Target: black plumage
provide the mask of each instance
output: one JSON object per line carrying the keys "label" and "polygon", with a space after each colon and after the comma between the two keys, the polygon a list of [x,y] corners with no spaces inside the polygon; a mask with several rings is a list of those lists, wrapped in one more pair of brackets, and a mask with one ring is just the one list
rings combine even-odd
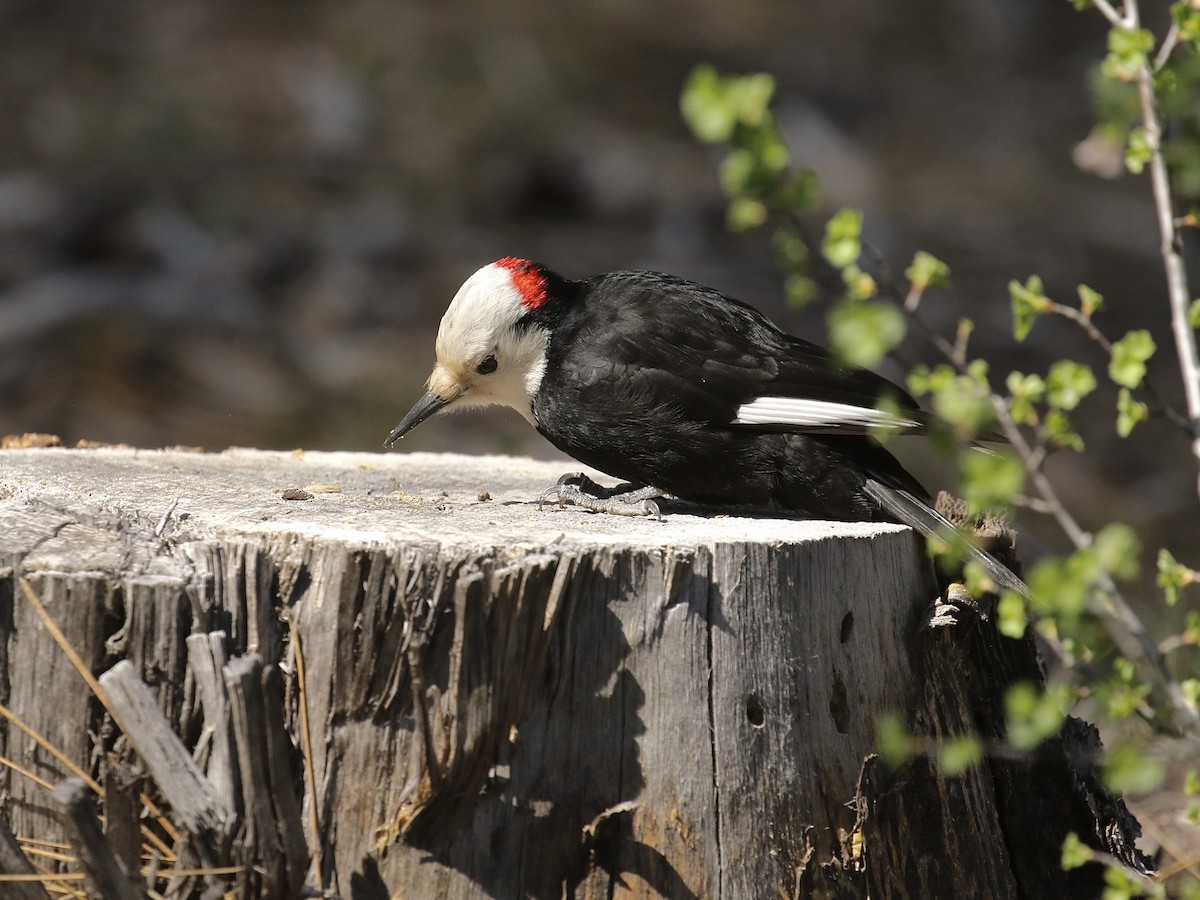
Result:
{"label": "black plumage", "polygon": [[546,370],[532,406],[538,430],[558,448],[586,464],[636,484],[653,485],[674,496],[703,503],[772,504],[822,517],[846,520],[894,520],[865,487],[869,478],[928,502],[924,488],[860,425],[733,425],[739,407],[763,396],[807,398],[873,409],[885,400],[921,423],[929,418],[904,390],[872,372],[840,365],[823,348],[785,333],[751,307],[710,288],[669,275],[634,271],[601,275],[577,283],[554,279],[546,302],[523,319],[525,327],[545,326],[550,334]]}
{"label": "black plumage", "polygon": [[[997,583],[1026,593],[1020,579],[992,557],[974,547],[932,508],[928,493],[870,433],[877,425],[901,432],[924,432],[933,421],[904,389],[868,370],[844,366],[821,347],[787,334],[753,308],[714,289],[670,275],[641,271],[618,272],[570,282],[538,263],[508,257],[481,269],[464,283],[444,316],[438,337],[438,361],[425,394],[386,439],[389,446],[426,418],[446,408],[497,403],[517,409],[555,446],[581,462],[643,488],[632,511],[650,509],[642,502],[655,491],[708,505],[769,505],[835,520],[900,522],[947,541],[963,556],[980,561]],[[630,512],[619,500],[591,507]]]}

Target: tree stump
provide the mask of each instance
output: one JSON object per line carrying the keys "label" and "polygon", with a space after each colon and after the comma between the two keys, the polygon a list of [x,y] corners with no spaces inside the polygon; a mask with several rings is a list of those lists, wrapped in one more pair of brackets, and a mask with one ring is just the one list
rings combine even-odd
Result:
{"label": "tree stump", "polygon": [[[1096,896],[1099,866],[1062,873],[1056,862],[1066,832],[1138,866],[1136,821],[1090,777],[1094,732],[1077,722],[1027,760],[990,759],[953,779],[940,773],[934,756],[920,756],[896,777],[874,755],[878,717],[896,714],[927,738],[973,733],[1003,739],[1002,692],[1013,680],[1041,678],[1032,642],[1000,639],[981,604],[939,592],[920,543],[908,528],[669,510],[663,522],[536,506],[535,497],[572,465],[446,455],[41,449],[0,452],[0,701],[8,711],[0,738],[0,784],[9,800],[2,812],[16,836],[59,841],[72,833],[47,787],[69,778],[68,760],[101,787],[114,766],[142,768],[145,806],[141,829],[157,891],[169,896],[295,897],[303,885],[343,897],[603,897],[619,887],[633,897]],[[90,690],[59,645],[54,626],[100,683]],[[0,871],[26,871],[8,846]],[[129,846],[129,815],[109,816],[127,832],[115,845]]]}

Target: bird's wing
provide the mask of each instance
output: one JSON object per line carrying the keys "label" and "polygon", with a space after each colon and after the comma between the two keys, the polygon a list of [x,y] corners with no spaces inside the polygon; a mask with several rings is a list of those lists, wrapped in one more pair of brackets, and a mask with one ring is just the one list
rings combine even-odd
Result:
{"label": "bird's wing", "polygon": [[593,346],[595,366],[614,369],[597,378],[597,386],[622,379],[632,390],[652,393],[660,403],[671,405],[691,419],[719,426],[812,433],[864,434],[877,429],[921,431],[931,419],[903,389],[868,370],[843,366],[819,346],[785,334],[754,309],[709,288],[668,276],[650,276],[646,273],[619,273],[594,287],[588,303],[596,303],[594,325],[583,342]]}

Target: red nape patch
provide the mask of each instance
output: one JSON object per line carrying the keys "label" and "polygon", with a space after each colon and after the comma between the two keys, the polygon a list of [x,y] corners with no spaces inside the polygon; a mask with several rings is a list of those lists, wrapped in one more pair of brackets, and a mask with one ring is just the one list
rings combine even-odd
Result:
{"label": "red nape patch", "polygon": [[509,270],[514,284],[522,296],[522,303],[527,309],[535,310],[544,304],[547,298],[547,280],[542,266],[526,259],[507,257],[496,261],[495,265]]}

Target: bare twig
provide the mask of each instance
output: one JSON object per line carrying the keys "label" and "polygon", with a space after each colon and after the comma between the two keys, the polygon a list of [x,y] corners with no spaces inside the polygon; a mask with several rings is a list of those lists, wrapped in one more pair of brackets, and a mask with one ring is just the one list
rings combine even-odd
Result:
{"label": "bare twig", "polygon": [[1178,25],[1173,21],[1154,60],[1153,68],[1156,73],[1164,67],[1177,45],[1180,34]]}
{"label": "bare twig", "polygon": [[1127,18],[1120,13],[1106,0],[1093,0],[1095,6],[1109,21],[1113,25],[1119,27],[1131,27],[1128,23]]}
{"label": "bare twig", "polygon": [[[1148,63],[1141,65],[1137,76],[1138,92],[1142,115],[1142,125],[1150,158],[1148,162],[1159,230],[1160,247],[1167,283],[1173,331],[1190,421],[1193,454],[1200,464],[1200,351],[1189,317],[1190,295],[1180,237],[1178,233],[1168,170],[1162,151],[1163,128],[1159,114],[1152,65]],[[1126,0],[1126,23],[1119,26],[1131,29],[1139,26],[1138,0]],[[1163,63],[1171,41],[1169,34],[1160,51]],[[1092,0],[1102,12],[1101,0]],[[1197,478],[1197,490],[1200,495],[1200,477]]]}

